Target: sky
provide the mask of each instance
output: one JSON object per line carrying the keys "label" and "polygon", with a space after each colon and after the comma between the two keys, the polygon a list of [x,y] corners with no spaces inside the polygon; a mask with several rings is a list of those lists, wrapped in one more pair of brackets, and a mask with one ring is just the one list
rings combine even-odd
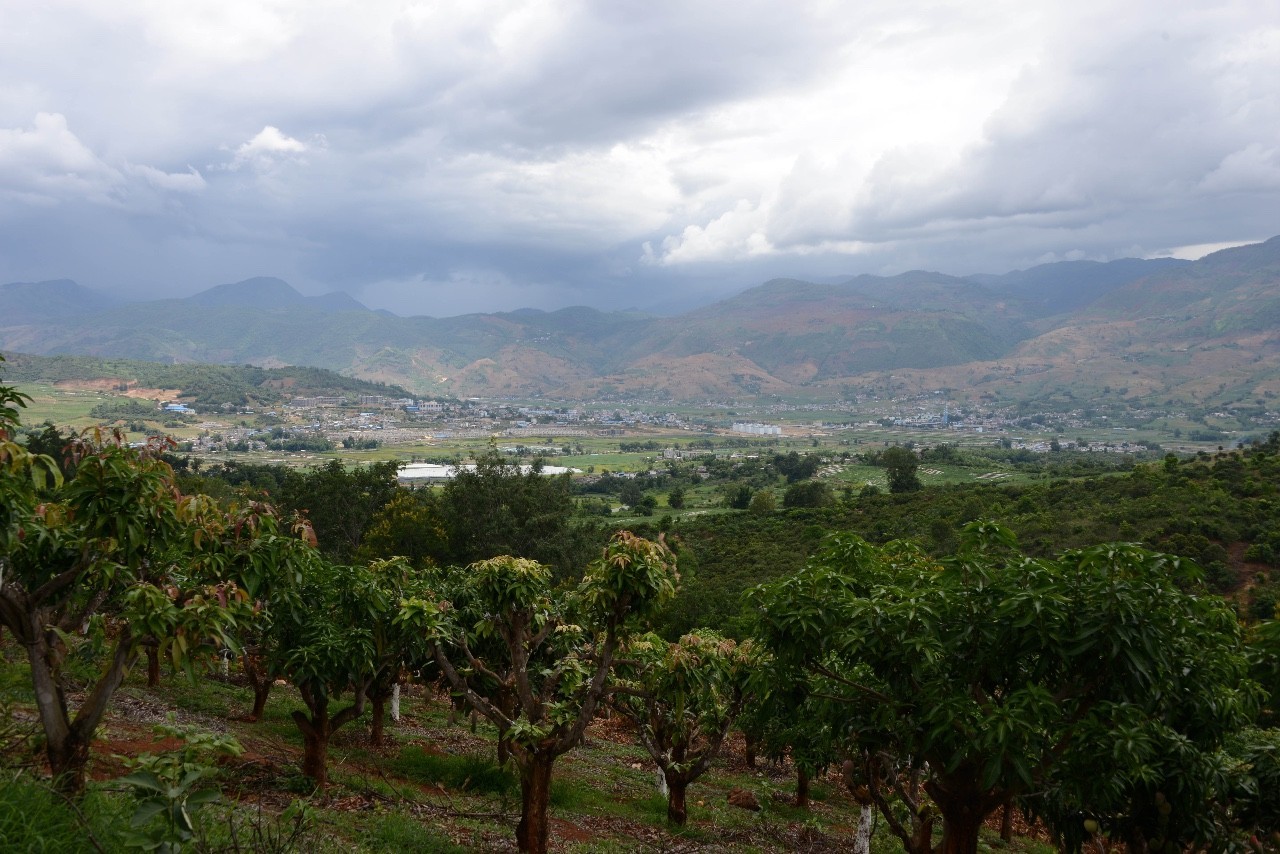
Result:
{"label": "sky", "polygon": [[342,289],[373,308],[427,315],[583,305],[674,313],[778,277],[817,278],[923,270],[999,273],[1052,261],[1199,254],[1280,234],[1280,4],[1253,1],[793,0],[360,0],[0,0],[0,282],[66,279],[132,299],[184,296],[224,282],[275,275],[310,295]]}

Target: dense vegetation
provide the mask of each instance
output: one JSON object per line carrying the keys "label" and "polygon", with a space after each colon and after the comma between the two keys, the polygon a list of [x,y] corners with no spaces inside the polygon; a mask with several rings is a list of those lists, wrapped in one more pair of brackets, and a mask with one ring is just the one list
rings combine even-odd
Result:
{"label": "dense vegetation", "polygon": [[[1280,548],[1275,527],[1280,438],[1193,461],[1171,456],[1108,475],[1073,479],[1053,475],[1023,486],[831,490],[816,457],[794,453],[677,463],[659,475],[612,484],[641,506],[647,490],[670,493],[716,481],[726,506],[700,516],[663,516],[628,534],[579,511],[569,480],[526,473],[493,450],[440,491],[400,489],[392,463],[348,469],[336,461],[312,470],[226,464],[207,469],[169,455],[163,442],[135,450],[109,434],[68,439],[50,428],[14,443],[22,395],[0,385],[0,622],[26,661],[2,647],[5,694],[0,738],[15,756],[38,746],[72,813],[36,810],[42,825],[17,822],[13,798],[46,801],[29,773],[0,788],[0,827],[23,847],[84,824],[116,846],[175,851],[208,845],[201,816],[218,798],[213,758],[241,748],[208,726],[169,729],[169,748],[126,761],[127,817],[98,822],[95,734],[136,661],[147,659],[147,691],[161,692],[161,661],[199,681],[236,656],[252,693],[251,726],[284,723],[277,736],[301,747],[297,790],[325,803],[335,744],[372,710],[371,746],[382,749],[384,711],[409,686],[445,685],[459,707],[491,722],[495,760],[459,777],[420,754],[367,755],[375,771],[520,793],[519,849],[547,850],[558,774],[606,705],[623,716],[666,791],[662,814],[675,827],[698,825],[685,791],[704,782],[737,718],[752,741],[797,769],[797,802],[808,804],[812,779],[840,767],[839,786],[860,811],[852,847],[868,851],[871,810],[912,854],[976,851],[983,818],[1016,807],[1069,851],[1105,835],[1136,850],[1233,849],[1280,830],[1280,742],[1275,733],[1280,646],[1270,579]],[[309,806],[296,806],[242,848],[233,835],[222,850],[280,850],[299,843]],[[10,697],[39,720],[39,742],[13,729]],[[861,462],[906,472],[917,455],[906,448]],[[392,784],[387,802],[415,803]],[[945,447],[919,459],[961,458]],[[1239,612],[1211,588],[1238,595]],[[1025,465],[1074,465],[1084,457]]]}
{"label": "dense vegetation", "polygon": [[1040,556],[1103,542],[1131,541],[1190,558],[1203,568],[1211,590],[1234,594],[1242,611],[1251,619],[1271,619],[1280,593],[1280,578],[1271,577],[1280,563],[1280,532],[1275,519],[1280,500],[1280,435],[1273,434],[1267,441],[1232,451],[1182,461],[1172,456],[1104,476],[1067,478],[1058,472],[1101,463],[1097,454],[1056,462],[1039,455],[1042,471],[1054,475],[1023,485],[965,485],[896,494],[845,492],[839,501],[822,506],[763,513],[741,513],[683,518],[671,526],[681,545],[687,598],[678,599],[663,620],[664,633],[673,638],[698,625],[714,625],[742,637],[751,618],[740,597],[751,584],[798,570],[831,531],[851,531],[875,543],[909,538],[939,557],[955,550],[962,525],[978,519],[996,520],[1013,531],[1029,554]]}

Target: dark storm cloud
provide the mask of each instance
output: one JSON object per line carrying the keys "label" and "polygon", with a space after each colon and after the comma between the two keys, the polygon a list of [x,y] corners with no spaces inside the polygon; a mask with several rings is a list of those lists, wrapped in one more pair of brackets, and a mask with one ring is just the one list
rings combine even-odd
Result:
{"label": "dark storm cloud", "polygon": [[1056,258],[1157,254],[1188,245],[1266,238],[1280,206],[1279,11],[1250,4],[1092,4],[958,3],[588,2],[334,2],[199,0],[178,4],[52,0],[8,9],[0,33],[0,281],[64,277],[131,295],[178,294],[253,275],[280,275],[309,293],[344,288],[374,306],[435,314],[526,306],[687,307],[779,275],[894,272],[913,267],[995,271]]}

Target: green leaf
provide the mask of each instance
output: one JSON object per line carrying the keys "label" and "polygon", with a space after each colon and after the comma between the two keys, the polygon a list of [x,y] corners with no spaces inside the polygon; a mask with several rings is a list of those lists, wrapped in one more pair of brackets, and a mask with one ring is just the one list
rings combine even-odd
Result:
{"label": "green leaf", "polygon": [[198,807],[219,801],[221,798],[221,794],[219,790],[215,788],[208,788],[195,791],[186,798],[186,803],[188,807]]}
{"label": "green leaf", "polygon": [[167,810],[169,806],[166,800],[158,797],[143,800],[135,810],[130,822],[132,827],[140,827],[148,822],[157,815]]}
{"label": "green leaf", "polygon": [[144,770],[138,771],[119,779],[120,781],[128,785],[141,789],[155,792],[161,794],[165,792],[167,788],[159,779],[155,774],[149,771]]}

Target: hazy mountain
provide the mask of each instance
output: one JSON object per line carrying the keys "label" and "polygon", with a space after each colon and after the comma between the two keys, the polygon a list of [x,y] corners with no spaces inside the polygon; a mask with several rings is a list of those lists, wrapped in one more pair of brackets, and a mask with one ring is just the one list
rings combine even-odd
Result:
{"label": "hazy mountain", "polygon": [[1192,263],[1184,260],[1168,258],[1146,260],[1129,258],[1110,262],[1072,261],[1053,263],[999,275],[975,275],[966,278],[984,285],[995,291],[1018,299],[1040,315],[1055,315],[1080,309],[1108,293],[1144,277],[1164,273]]}
{"label": "hazy mountain", "polygon": [[0,349],[38,353],[77,353],[162,361],[316,366],[426,392],[584,397],[613,394],[682,399],[793,392],[802,387],[824,395],[890,372],[920,387],[978,388],[1006,381],[1040,395],[1093,384],[1108,376],[1142,394],[1172,394],[1180,388],[1199,397],[1239,388],[1275,369],[1280,355],[1280,237],[1262,244],[1225,250],[1195,262],[1172,260],[1056,263],[1004,274],[957,277],[917,270],[892,277],[856,276],[827,284],[780,278],[674,318],[573,307],[550,312],[531,309],[445,318],[401,317],[367,309],[343,293],[307,298],[279,279],[261,278],[219,286],[185,298],[125,304],[66,281],[0,286]]}
{"label": "hazy mountain", "polygon": [[231,306],[260,309],[286,309],[306,306],[329,312],[346,311],[368,312],[367,308],[349,295],[342,292],[334,292],[316,297],[306,297],[281,279],[270,277],[257,277],[235,283],[216,286],[189,297],[184,301],[206,306]]}
{"label": "hazy mountain", "polygon": [[70,280],[63,279],[31,283],[16,283],[0,286],[0,325],[6,328],[26,324],[55,324],[62,320],[97,313],[121,303],[115,298],[86,288]]}

